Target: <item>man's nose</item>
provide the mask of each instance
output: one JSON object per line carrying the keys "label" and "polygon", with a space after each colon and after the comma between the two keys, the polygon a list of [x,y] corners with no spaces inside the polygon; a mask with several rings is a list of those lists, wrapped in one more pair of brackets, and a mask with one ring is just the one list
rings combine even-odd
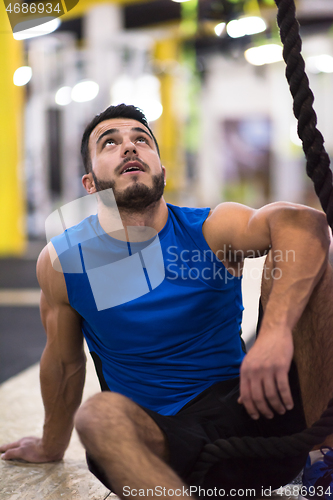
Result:
{"label": "man's nose", "polygon": [[134,143],[129,140],[123,142],[122,155],[125,157],[131,154],[137,154],[136,148]]}

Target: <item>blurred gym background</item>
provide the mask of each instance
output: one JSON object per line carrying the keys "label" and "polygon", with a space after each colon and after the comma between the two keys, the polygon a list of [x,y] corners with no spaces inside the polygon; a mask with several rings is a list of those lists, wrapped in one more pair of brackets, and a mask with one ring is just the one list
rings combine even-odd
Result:
{"label": "blurred gym background", "polygon": [[[306,176],[304,158],[292,112],[292,101],[284,74],[285,70],[276,22],[276,7],[273,0],[191,0],[180,2],[170,0],[128,1],[79,0],[60,2],[67,13],[44,25],[13,34],[10,23],[11,9],[23,2],[0,2],[0,174],[0,383],[39,360],[45,341],[38,308],[38,285],[35,275],[36,259],[45,242],[45,218],[58,207],[85,194],[81,185],[83,170],[79,150],[82,131],[91,118],[109,105],[123,102],[136,105],[144,110],[160,145],[162,161],[167,170],[166,200],[180,205],[213,207],[222,201],[233,200],[255,208],[276,200],[297,202],[320,208],[311,182]],[[314,95],[319,128],[325,137],[328,154],[333,154],[333,0],[298,0],[296,4],[307,70]],[[25,1],[28,9],[39,2]]]}

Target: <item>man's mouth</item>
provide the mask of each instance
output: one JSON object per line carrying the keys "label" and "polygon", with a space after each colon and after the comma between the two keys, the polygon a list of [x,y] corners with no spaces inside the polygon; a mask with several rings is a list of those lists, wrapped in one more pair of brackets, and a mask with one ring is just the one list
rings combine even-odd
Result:
{"label": "man's mouth", "polygon": [[123,167],[120,172],[120,175],[125,174],[133,173],[138,172],[145,172],[145,169],[142,164],[136,161],[135,161],[133,162],[127,162]]}

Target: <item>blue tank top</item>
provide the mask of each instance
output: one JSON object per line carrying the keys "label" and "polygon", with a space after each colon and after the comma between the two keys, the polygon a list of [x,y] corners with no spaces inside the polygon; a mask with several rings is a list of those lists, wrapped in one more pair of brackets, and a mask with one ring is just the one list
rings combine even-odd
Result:
{"label": "blue tank top", "polygon": [[[114,239],[104,232],[99,223],[97,215],[91,216],[52,239],[63,268],[70,305],[82,316],[82,330],[93,358],[102,389],[121,393],[139,404],[165,415],[174,415],[188,402],[216,382],[237,377],[244,354],[240,337],[242,314],[241,278],[233,277],[210,249],[202,233],[202,226],[209,213],[209,208],[195,208],[179,207],[168,204],[168,221],[158,235],[163,255],[165,275],[159,286],[152,287],[148,280],[148,292],[123,304],[98,310],[92,291],[89,267],[89,246],[94,245],[94,255],[106,256],[121,265],[120,256],[131,255],[131,244]],[[106,285],[117,288],[121,283],[111,282]],[[64,251],[69,239],[72,243],[70,250]],[[77,269],[70,269],[69,263],[76,262]],[[147,274],[142,260],[143,270]]]}

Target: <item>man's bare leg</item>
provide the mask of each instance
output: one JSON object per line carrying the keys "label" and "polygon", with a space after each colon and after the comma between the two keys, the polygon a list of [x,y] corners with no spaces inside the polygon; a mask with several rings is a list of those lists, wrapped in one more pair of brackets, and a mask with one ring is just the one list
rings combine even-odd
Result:
{"label": "man's bare leg", "polygon": [[[103,471],[111,484],[115,493],[122,498],[135,498],[128,494],[128,488],[124,493],[123,488],[126,486],[137,490],[137,497],[140,489],[151,489],[149,495],[151,499],[156,497],[154,488],[158,486],[167,488],[164,497],[173,498],[167,491],[172,490],[182,490],[184,484],[172,469],[167,465],[168,455],[166,440],[161,430],[146,412],[128,398],[119,394],[110,392],[103,392],[92,397],[78,410],[75,420],[75,426],[82,442],[88,453]],[[175,498],[181,499],[184,495],[174,494]]]}
{"label": "man's bare leg", "polygon": [[[327,268],[312,294],[306,308],[293,333],[294,339],[294,359],[297,366],[306,420],[309,427],[318,419],[327,406],[328,402],[333,396],[333,273],[331,265],[327,262]],[[272,272],[274,268],[272,260],[268,254],[264,268],[261,293],[263,308],[265,309],[272,285]],[[327,437],[322,445],[333,446],[333,435]]]}

